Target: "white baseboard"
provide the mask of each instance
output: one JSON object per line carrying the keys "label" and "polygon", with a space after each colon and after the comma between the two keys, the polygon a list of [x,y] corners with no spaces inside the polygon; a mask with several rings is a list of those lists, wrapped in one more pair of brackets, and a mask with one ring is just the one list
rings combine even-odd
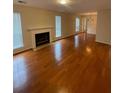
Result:
{"label": "white baseboard", "polygon": [[69,34],[71,35],[63,36],[62,39],[64,38],[67,38],[71,36],[74,36],[76,34]]}
{"label": "white baseboard", "polygon": [[96,32],[91,32],[87,31],[88,34],[92,34],[96,35]]}
{"label": "white baseboard", "polygon": [[56,42],[55,41],[59,40],[70,37],[70,36],[74,36],[76,34],[69,34],[71,35],[62,36],[61,38],[52,40],[52,42]]}
{"label": "white baseboard", "polygon": [[52,42],[59,40],[70,37],[78,34],[83,33],[84,32],[79,31],[81,32],[70,34],[71,35],[62,36],[62,37],[58,39],[52,40]]}
{"label": "white baseboard", "polygon": [[97,40],[95,40],[96,42],[106,44],[111,45],[111,43],[110,42],[106,42]]}
{"label": "white baseboard", "polygon": [[27,48],[19,49],[13,51],[13,54],[17,54],[31,49],[33,48],[31,47]]}

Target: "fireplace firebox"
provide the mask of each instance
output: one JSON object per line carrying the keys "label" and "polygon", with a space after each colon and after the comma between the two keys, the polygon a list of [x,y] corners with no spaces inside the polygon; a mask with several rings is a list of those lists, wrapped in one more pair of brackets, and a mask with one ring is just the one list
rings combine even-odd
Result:
{"label": "fireplace firebox", "polygon": [[50,43],[49,32],[47,32],[43,33],[35,34],[35,37],[36,47],[46,44]]}

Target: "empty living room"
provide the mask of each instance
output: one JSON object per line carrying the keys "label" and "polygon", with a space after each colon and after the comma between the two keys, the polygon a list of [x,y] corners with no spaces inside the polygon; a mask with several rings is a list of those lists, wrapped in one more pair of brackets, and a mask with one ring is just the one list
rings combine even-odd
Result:
{"label": "empty living room", "polygon": [[13,92],[16,93],[110,93],[111,91],[111,1],[109,0],[14,0],[13,5],[13,54],[14,52],[13,59]]}

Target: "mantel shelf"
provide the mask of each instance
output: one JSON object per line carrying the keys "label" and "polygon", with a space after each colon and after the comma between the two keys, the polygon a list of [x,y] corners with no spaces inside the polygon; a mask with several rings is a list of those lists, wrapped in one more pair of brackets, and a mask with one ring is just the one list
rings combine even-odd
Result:
{"label": "mantel shelf", "polygon": [[40,30],[45,29],[54,29],[54,27],[35,27],[33,28],[29,28],[28,31]]}

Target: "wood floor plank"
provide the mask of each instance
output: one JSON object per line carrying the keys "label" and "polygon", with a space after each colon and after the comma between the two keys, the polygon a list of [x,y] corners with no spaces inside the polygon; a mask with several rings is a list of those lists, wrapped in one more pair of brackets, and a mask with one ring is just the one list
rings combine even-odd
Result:
{"label": "wood floor plank", "polygon": [[44,48],[34,52],[35,51],[29,51],[15,55],[14,54],[13,60],[14,58],[13,67],[13,75],[14,93],[111,93],[111,51],[110,53],[111,47],[108,45],[97,43],[95,41],[95,35],[94,35],[83,33],[67,38],[54,42],[50,45]]}

